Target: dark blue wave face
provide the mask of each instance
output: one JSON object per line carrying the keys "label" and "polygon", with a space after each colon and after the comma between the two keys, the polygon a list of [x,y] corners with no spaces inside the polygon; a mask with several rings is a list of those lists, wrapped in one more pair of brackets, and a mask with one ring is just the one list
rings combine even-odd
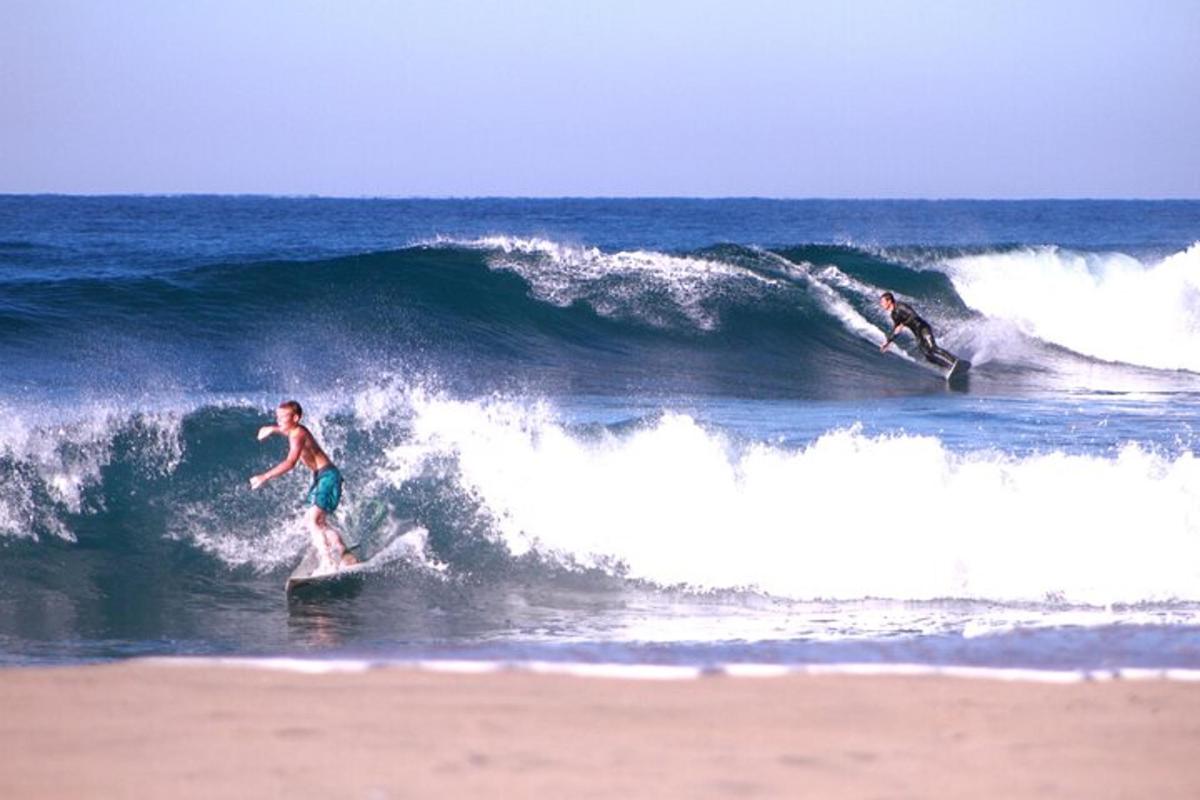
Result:
{"label": "dark blue wave face", "polygon": [[[879,369],[875,352],[828,315],[804,284],[782,272],[773,259],[732,247],[712,257],[728,259],[730,273],[695,289],[697,298],[672,298],[677,277],[615,273],[568,289],[567,302],[541,297],[525,276],[489,265],[489,252],[455,247],[418,248],[318,261],[233,264],[187,269],[165,275],[44,281],[8,285],[0,322],[8,379],[78,389],[151,389],[164,383],[200,391],[265,390],[288,385],[364,380],[381,371],[435,374],[444,384],[476,391],[532,384],[545,391],[626,392],[765,392],[804,396],[871,394],[863,378]],[[531,261],[528,274],[560,269]],[[904,386],[906,374],[883,368]],[[765,292],[763,280],[773,281],[774,292]]]}
{"label": "dark blue wave face", "polygon": [[[253,392],[369,382],[381,374],[418,374],[461,392],[502,391],[609,394],[643,393],[851,399],[936,390],[939,384],[907,340],[910,361],[881,357],[876,347],[892,324],[875,302],[884,287],[907,298],[934,322],[944,344],[978,360],[971,332],[986,321],[964,304],[947,277],[859,249],[810,246],[769,251],[730,245],[682,254],[610,254],[584,249],[564,254],[534,250],[513,252],[489,245],[438,245],[312,261],[269,261],[190,267],[165,273],[8,282],[0,309],[0,356],[9,367],[0,379],[12,391],[36,388],[64,397],[95,392],[132,396],[168,387],[179,392]],[[1037,355],[976,365],[974,389],[981,392],[1022,392],[1054,387],[1065,355],[1043,342]],[[1167,374],[1146,378],[1135,365],[1116,373],[1081,356],[1073,362],[1088,363],[1089,389],[1134,385],[1178,389],[1188,378]]]}

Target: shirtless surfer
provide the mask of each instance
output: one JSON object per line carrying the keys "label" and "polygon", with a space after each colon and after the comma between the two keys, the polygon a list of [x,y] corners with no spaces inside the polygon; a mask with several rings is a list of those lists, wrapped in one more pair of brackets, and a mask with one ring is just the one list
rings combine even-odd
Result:
{"label": "shirtless surfer", "polygon": [[894,325],[892,332],[880,348],[881,352],[885,352],[903,327],[908,327],[914,335],[921,350],[927,360],[943,368],[953,368],[958,360],[955,356],[937,345],[930,325],[915,312],[912,307],[905,303],[896,301],[892,292],[884,292],[880,298],[880,304],[889,313]]}
{"label": "shirtless surfer", "polygon": [[267,482],[289,472],[300,461],[313,472],[313,481],[305,498],[310,507],[305,514],[305,520],[320,560],[320,572],[331,572],[342,566],[349,566],[358,562],[354,555],[348,552],[339,532],[328,523],[327,515],[333,513],[340,502],[343,479],[339,471],[319,445],[312,434],[300,421],[303,411],[298,401],[291,400],[281,403],[275,412],[277,424],[261,427],[256,435],[260,442],[275,434],[285,435],[289,444],[288,454],[284,460],[270,470],[250,478],[251,489],[257,489]]}

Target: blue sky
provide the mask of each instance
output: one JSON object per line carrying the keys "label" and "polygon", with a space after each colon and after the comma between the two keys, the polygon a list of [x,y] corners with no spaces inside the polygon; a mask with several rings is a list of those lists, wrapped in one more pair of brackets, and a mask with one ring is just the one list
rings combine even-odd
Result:
{"label": "blue sky", "polygon": [[0,41],[0,192],[136,193],[181,192],[422,196],[1101,197],[1200,197],[1200,2],[1075,0],[922,2],[832,2],[517,1],[251,0],[4,0]]}

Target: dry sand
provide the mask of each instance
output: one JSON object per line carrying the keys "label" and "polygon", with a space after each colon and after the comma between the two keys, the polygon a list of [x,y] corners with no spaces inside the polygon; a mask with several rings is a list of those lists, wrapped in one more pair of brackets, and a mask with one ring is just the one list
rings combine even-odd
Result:
{"label": "dry sand", "polygon": [[672,681],[632,680],[507,672],[478,675],[442,674],[402,668],[318,675],[206,665],[129,664],[0,672],[0,798],[315,797],[368,798],[812,797],[817,798],[1200,798],[1200,683],[1124,681],[1062,685],[939,677],[792,676],[775,678],[717,677]]}

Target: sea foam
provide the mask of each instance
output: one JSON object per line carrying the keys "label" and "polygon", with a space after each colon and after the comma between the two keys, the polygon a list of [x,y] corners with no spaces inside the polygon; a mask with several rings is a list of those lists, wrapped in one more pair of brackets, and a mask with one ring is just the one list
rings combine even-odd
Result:
{"label": "sea foam", "polygon": [[515,556],[533,552],[571,564],[618,571],[632,579],[702,590],[752,589],[783,598],[844,600],[870,597],[915,600],[949,598],[1104,605],[1200,600],[1200,462],[1188,452],[1167,456],[1131,443],[1110,456],[1055,453],[1016,456],[990,451],[954,453],[935,437],[898,434],[869,437],[855,427],[831,431],[807,445],[741,444],[683,414],[668,413],[631,431],[583,437],[559,423],[550,409],[493,401],[456,401],[429,398],[415,402],[412,440],[389,451],[387,466],[398,481],[410,478],[435,456],[456,460],[457,481],[494,516],[495,535]]}
{"label": "sea foam", "polygon": [[719,326],[719,317],[711,305],[721,289],[735,283],[745,286],[759,286],[769,281],[737,265],[710,258],[677,255],[649,250],[606,252],[594,247],[577,246],[536,238],[495,236],[465,241],[437,240],[433,242],[488,251],[491,268],[514,272],[528,282],[536,298],[563,307],[578,301],[585,302],[603,317],[629,316],[657,327],[669,327],[673,321],[664,316],[661,300],[667,300],[667,307],[699,329],[712,330]]}
{"label": "sea foam", "polygon": [[943,266],[966,305],[992,318],[1010,321],[1027,334],[1095,358],[1163,369],[1182,369],[1200,372],[1200,242],[1161,260],[1144,262],[1122,253],[1080,253],[1056,247],[1025,248],[1016,251],[965,256],[950,260]]}

